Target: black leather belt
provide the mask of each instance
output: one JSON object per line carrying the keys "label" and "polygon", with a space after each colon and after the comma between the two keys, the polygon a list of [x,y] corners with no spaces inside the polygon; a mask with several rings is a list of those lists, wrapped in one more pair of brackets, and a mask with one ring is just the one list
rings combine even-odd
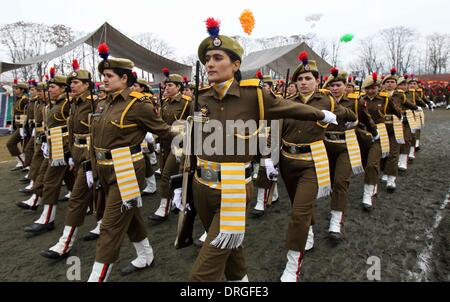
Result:
{"label": "black leather belt", "polygon": [[[220,182],[221,180],[221,172],[210,169],[201,168],[197,168],[197,176],[202,179],[211,182]],[[253,173],[253,166],[251,165],[245,169],[245,179],[247,179],[251,177]]]}
{"label": "black leather belt", "polygon": [[[112,155],[110,151],[96,151],[95,153],[97,160],[112,160]],[[138,145],[130,148],[131,155],[137,154],[137,153],[141,152],[141,147],[142,146]]]}
{"label": "black leather belt", "polygon": [[36,128],[43,127],[43,124],[41,123],[37,123],[39,124],[35,124],[35,126]]}
{"label": "black leather belt", "polygon": [[76,143],[74,144],[82,145],[86,145],[87,143],[87,139],[81,138],[75,138],[74,142]]}
{"label": "black leather belt", "polygon": [[283,144],[283,150],[288,153],[293,155],[310,153],[311,151],[311,150],[310,146],[288,146]]}
{"label": "black leather belt", "polygon": [[327,139],[335,141],[340,140],[345,140],[346,138],[346,137],[345,133],[329,133],[325,132],[325,135]]}

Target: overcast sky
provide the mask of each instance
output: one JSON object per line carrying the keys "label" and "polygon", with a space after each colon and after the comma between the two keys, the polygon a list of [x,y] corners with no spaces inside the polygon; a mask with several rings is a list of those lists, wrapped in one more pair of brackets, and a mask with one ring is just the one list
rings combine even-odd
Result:
{"label": "overcast sky", "polygon": [[[152,32],[156,33],[174,47],[178,58],[196,53],[198,45],[206,35],[204,21],[209,17],[219,18],[222,22],[220,33],[230,35],[244,35],[238,18],[244,9],[252,9],[257,23],[251,37],[255,38],[282,35],[304,34],[312,32],[325,39],[337,39],[345,33],[354,33],[355,40],[341,48],[341,55],[347,63],[356,55],[354,50],[359,38],[363,38],[377,33],[379,29],[401,25],[414,28],[423,36],[435,32],[448,33],[450,29],[450,2],[446,0],[429,0],[425,1],[409,0],[347,0],[343,1],[329,0],[298,0],[270,1],[230,0],[226,1],[138,0],[129,1],[107,0],[65,0],[61,1],[43,0],[35,1],[9,0],[0,2],[2,10],[0,24],[10,23],[18,21],[30,21],[51,24],[65,24],[78,31],[87,32],[93,31],[106,21],[126,34],[133,35],[143,32]],[[312,27],[313,23],[305,21],[305,17],[313,14],[323,14],[323,18]],[[0,59],[6,59],[3,52]]]}

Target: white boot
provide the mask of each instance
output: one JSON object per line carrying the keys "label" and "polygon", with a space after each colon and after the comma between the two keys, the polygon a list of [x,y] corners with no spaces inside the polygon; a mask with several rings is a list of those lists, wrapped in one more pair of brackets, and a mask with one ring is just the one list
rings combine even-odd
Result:
{"label": "white boot", "polygon": [[154,257],[153,250],[149,243],[148,239],[147,238],[142,241],[137,243],[132,243],[135,248],[137,254],[137,258],[130,263],[135,267],[140,268],[144,268],[151,265],[153,261]]}
{"label": "white boot", "polygon": [[36,206],[38,202],[38,198],[39,199],[36,194],[34,194],[27,200],[22,202],[22,203],[30,206],[31,207]]}
{"label": "white boot", "polygon": [[303,259],[303,253],[290,250],[289,250],[287,254],[287,258],[288,262],[287,261],[286,267],[281,278],[282,283],[283,282],[298,282],[299,280],[300,271]]}
{"label": "white boot", "polygon": [[97,235],[100,235],[100,229],[102,220],[99,220],[97,223],[96,227],[92,230],[89,232]]}
{"label": "white boot", "polygon": [[407,169],[407,167],[408,155],[404,154],[400,154],[399,159],[398,165],[399,169],[399,170],[404,171],[408,170]]}
{"label": "white boot", "polygon": [[44,208],[39,219],[34,222],[34,223],[39,224],[48,224],[55,221],[56,211],[57,206],[55,205],[44,205]]}
{"label": "white boot", "polygon": [[388,176],[384,174],[382,174],[381,182],[382,181],[383,182],[387,182],[388,180]]}
{"label": "white boot", "polygon": [[393,191],[396,189],[396,177],[394,176],[389,176],[388,178],[387,185],[387,189]]}
{"label": "white boot", "polygon": [[70,199],[71,195],[71,191],[68,191],[68,192],[65,196],[66,199]]}
{"label": "white boot", "polygon": [[337,233],[341,233],[341,226],[343,214],[343,212],[339,211],[333,211],[332,209],[331,213],[331,217],[330,221],[329,232]]}
{"label": "white boot", "polygon": [[411,159],[415,159],[415,147],[411,146],[410,148],[409,157]]}
{"label": "white boot", "polygon": [[262,188],[258,188],[257,201],[256,205],[254,209],[258,211],[263,211],[265,210],[266,202],[266,192],[268,191]]}
{"label": "white boot", "polygon": [[147,186],[143,191],[143,193],[150,194],[154,194],[157,190],[156,179],[154,174],[152,177],[146,178],[146,182]]}
{"label": "white boot", "polygon": [[34,182],[35,181],[31,180],[29,185],[26,187],[24,188],[27,190],[31,190],[33,188]]}
{"label": "white boot", "polygon": [[21,168],[23,167],[24,159],[24,155],[22,154],[16,157],[16,159],[17,163],[15,167],[16,168]]}
{"label": "white boot", "polygon": [[306,252],[312,250],[314,246],[314,237],[313,226],[310,226],[308,235],[305,247],[305,250]]}
{"label": "white boot", "polygon": [[227,281],[230,282],[249,282],[248,275],[245,275],[241,280],[231,281]]}
{"label": "white boot", "polygon": [[254,164],[253,167],[254,171],[253,169],[254,173],[253,174],[253,179],[257,179],[259,170],[259,164]]}
{"label": "white boot", "polygon": [[420,141],[418,138],[416,141],[415,148],[420,148]]}
{"label": "white boot", "polygon": [[449,104],[446,108],[448,111],[450,109],[450,105]]}
{"label": "white boot", "polygon": [[367,205],[368,207],[372,207],[372,198],[375,193],[376,193],[376,189],[374,185],[369,185],[365,184],[364,186],[363,205]]}
{"label": "white boot", "polygon": [[157,175],[161,176],[161,170],[159,169],[155,171],[154,174]]}
{"label": "white boot", "polygon": [[199,238],[199,242],[200,241],[204,243],[206,240],[207,236],[207,232],[205,231],[201,237]]}
{"label": "white boot", "polygon": [[279,184],[275,184],[274,192],[273,193],[272,202],[276,202],[279,198],[278,185]]}
{"label": "white boot", "polygon": [[156,212],[155,211],[155,215],[160,217],[164,217],[168,216],[170,207],[170,203],[168,199],[163,198],[162,200],[161,198],[160,206]]}
{"label": "white boot", "polygon": [[155,152],[154,152],[150,154],[150,161],[151,165],[156,165],[157,163],[157,157]]}
{"label": "white boot", "polygon": [[89,278],[87,282],[106,282],[108,279],[112,269],[113,265],[114,264],[105,264],[97,262],[95,262]]}
{"label": "white boot", "polygon": [[78,228],[76,227],[65,226],[63,231],[63,235],[60,238],[57,244],[50,248],[50,252],[51,251],[58,253],[59,255],[63,255],[69,253],[75,241],[78,230]]}

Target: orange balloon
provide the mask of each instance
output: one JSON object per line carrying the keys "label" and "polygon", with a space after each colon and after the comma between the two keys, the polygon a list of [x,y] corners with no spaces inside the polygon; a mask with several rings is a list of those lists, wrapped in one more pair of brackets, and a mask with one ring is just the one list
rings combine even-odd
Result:
{"label": "orange balloon", "polygon": [[242,13],[239,19],[240,19],[241,24],[245,33],[246,33],[249,35],[251,35],[255,25],[255,20],[253,14],[249,9],[245,9]]}

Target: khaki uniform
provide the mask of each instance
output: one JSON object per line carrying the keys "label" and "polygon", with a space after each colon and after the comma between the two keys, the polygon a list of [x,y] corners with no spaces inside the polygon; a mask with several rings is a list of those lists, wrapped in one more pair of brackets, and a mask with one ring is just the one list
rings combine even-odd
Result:
{"label": "khaki uniform", "polygon": [[22,138],[21,138],[19,129],[24,127],[26,116],[26,107],[29,102],[28,96],[24,95],[20,97],[16,97],[13,103],[13,127],[14,131],[7,143],[7,147],[12,157],[13,156],[19,156],[21,153],[17,145],[22,142]]}
{"label": "khaki uniform", "polygon": [[[404,130],[405,140],[405,144],[401,146],[401,148],[400,153],[408,155],[410,152],[410,147],[415,145],[415,135],[412,133],[411,128],[407,120],[406,116],[404,116],[404,122],[403,120]],[[413,110],[417,110],[418,106],[417,105],[417,101],[415,97],[415,92],[412,90],[405,92],[399,90],[399,91],[404,93],[406,99],[402,105],[402,109],[403,113],[404,111],[409,109]]]}
{"label": "khaki uniform", "polygon": [[34,150],[33,157],[31,162],[29,176],[30,180],[36,181],[37,177],[38,177],[40,168],[42,163],[44,159],[41,148],[42,145],[40,139],[41,135],[45,134],[43,125],[44,119],[44,113],[46,102],[43,100],[38,99],[34,103],[35,136],[34,139]]}
{"label": "khaki uniform", "polygon": [[37,97],[35,97],[29,100],[31,101],[26,105],[27,125],[28,135],[25,141],[26,141],[24,148],[25,161],[24,166],[28,168],[31,164],[34,153],[34,137],[32,137],[32,133],[34,128],[35,128],[35,104],[37,100]]}
{"label": "khaki uniform", "polygon": [[81,95],[72,99],[70,117],[68,121],[69,135],[69,149],[75,165],[73,170],[75,174],[75,181],[66,213],[65,222],[65,226],[77,227],[81,226],[84,222],[88,206],[92,205],[94,188],[89,189],[86,179],[85,172],[83,168],[82,163],[90,160],[90,153],[88,149],[88,140],[90,136],[89,116],[92,112],[92,108],[96,105],[91,103],[94,101],[91,99],[89,91],[87,91]]}
{"label": "khaki uniform", "polygon": [[[385,93],[380,93],[372,99],[367,95],[363,96],[362,99],[365,103],[367,109],[373,120],[376,124],[385,123],[388,116],[391,115],[395,115],[399,118],[401,118],[401,112],[399,108],[395,105],[391,97],[386,97]],[[365,168],[365,184],[372,185],[377,185],[380,171],[381,150],[381,146],[380,141],[376,141],[371,147],[368,154],[367,159],[367,164]],[[391,136],[388,129],[388,135]]]}
{"label": "khaki uniform", "polygon": [[51,101],[53,105],[49,109],[48,115],[46,115],[46,119],[47,143],[49,144],[50,156],[47,170],[46,170],[43,182],[43,190],[42,199],[44,205],[56,205],[58,202],[63,179],[69,189],[71,192],[74,182],[74,174],[69,171],[69,165],[61,166],[51,166],[51,148],[50,129],[56,127],[65,126],[65,130],[63,127],[63,137],[64,153],[69,152],[67,121],[70,111],[70,102],[63,93],[56,101]]}
{"label": "khaki uniform", "polygon": [[[118,258],[122,241],[127,233],[131,242],[140,242],[147,237],[144,223],[140,209],[136,207],[127,210],[123,206],[112,160],[97,159],[95,154],[106,152],[119,148],[126,147],[134,148],[141,145],[147,132],[152,132],[163,138],[171,135],[169,126],[162,121],[162,119],[155,114],[152,103],[142,94],[134,93],[128,88],[117,94],[110,94],[106,100],[98,103],[96,111],[91,120],[91,159],[93,168],[94,178],[98,178],[105,196],[105,209],[100,231],[100,237],[97,243],[96,262],[112,265]],[[145,188],[145,163],[142,156],[140,159],[133,161],[137,180],[141,191]],[[136,155],[142,152],[137,152]]]}
{"label": "khaki uniform", "polygon": [[[210,244],[219,235],[219,228],[221,205],[221,191],[199,177],[197,172],[193,187],[193,197],[196,209],[204,227],[208,232],[207,238],[193,266],[189,279],[191,281],[221,281],[224,275],[229,280],[241,280],[246,274],[246,269],[243,248],[231,249],[222,249]],[[256,80],[251,85],[247,80],[246,87],[242,86],[243,82],[239,84],[234,80],[221,101],[216,90],[212,87],[200,91],[198,103],[198,108],[204,117],[221,122],[223,130],[225,130],[226,120],[260,121],[260,108],[257,93],[260,81]],[[309,106],[278,98],[264,90],[262,94],[265,119],[269,120],[285,118],[289,118],[315,121],[324,119],[324,114],[319,110]],[[249,167],[255,156],[248,152],[251,143],[255,142],[244,137],[252,134],[248,129],[238,129],[233,138],[235,148],[244,139],[246,153],[242,155],[220,155],[216,154],[210,155],[203,153],[197,157],[202,161],[216,163],[220,166],[220,163],[246,163]],[[250,173],[247,179],[246,191],[247,209],[252,199],[253,187]],[[227,139],[226,131],[223,132],[223,142],[225,147]],[[208,137],[208,133],[203,132],[202,143]],[[195,143],[200,146],[200,141]]]}
{"label": "khaki uniform", "polygon": [[329,137],[335,135],[345,135],[345,131],[348,130],[345,125],[346,122],[354,122],[358,119],[353,111],[345,106],[340,105],[340,100],[334,111],[337,117],[338,125],[329,125],[325,133],[325,144],[327,151],[330,168],[330,176],[332,184],[331,205],[331,210],[343,212],[345,216],[347,210],[348,196],[348,188],[350,183],[350,179],[352,175],[352,168],[346,142],[332,139]]}
{"label": "khaki uniform", "polygon": [[[161,146],[160,166],[161,170],[161,180],[159,184],[159,192],[162,198],[170,200],[172,196],[170,190],[169,181],[171,176],[178,174],[179,170],[179,163],[177,163],[176,159],[171,150],[171,140],[161,138],[160,142]],[[190,97],[183,95],[180,93],[172,98],[167,98],[163,99],[163,103],[161,109],[161,117],[165,123],[171,126],[174,122],[186,119],[190,111]]]}
{"label": "khaki uniform", "polygon": [[[415,90],[411,89],[410,91],[412,102],[413,104],[423,108],[427,107],[426,101],[425,103],[423,91],[424,90],[420,89]],[[420,140],[421,134],[421,129],[418,129],[413,137],[413,140],[411,146],[416,146],[416,140]],[[420,123],[420,117],[415,112],[415,116],[418,122]]]}

